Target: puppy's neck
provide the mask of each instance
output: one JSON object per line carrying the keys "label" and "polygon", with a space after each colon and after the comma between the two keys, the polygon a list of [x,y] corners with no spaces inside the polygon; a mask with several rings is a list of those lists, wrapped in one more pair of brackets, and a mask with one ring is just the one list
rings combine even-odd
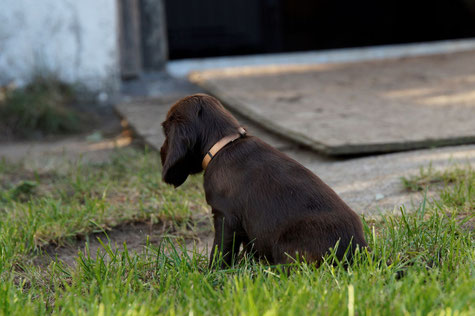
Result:
{"label": "puppy's neck", "polygon": [[246,136],[246,131],[243,127],[239,127],[237,133],[234,133],[226,136],[222,138],[213,145],[211,147],[206,153],[202,161],[202,167],[204,171],[208,165],[215,155],[217,155],[219,151],[227,145],[242,137]]}

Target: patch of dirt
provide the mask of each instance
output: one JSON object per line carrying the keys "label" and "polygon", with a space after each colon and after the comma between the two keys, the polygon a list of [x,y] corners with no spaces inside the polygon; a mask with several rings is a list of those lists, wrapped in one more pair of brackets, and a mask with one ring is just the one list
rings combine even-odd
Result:
{"label": "patch of dirt", "polygon": [[207,255],[212,246],[213,238],[212,228],[203,221],[198,226],[197,230],[188,234],[178,234],[168,226],[162,223],[155,224],[139,222],[131,223],[125,223],[115,227],[109,231],[83,236],[79,236],[76,240],[65,246],[59,246],[49,245],[43,249],[43,254],[35,260],[36,264],[46,267],[53,261],[59,260],[69,266],[76,266],[79,252],[87,255],[86,243],[87,244],[90,256],[95,259],[98,253],[106,254],[103,246],[99,240],[105,245],[117,250],[122,251],[125,243],[130,254],[138,253],[142,253],[145,249],[147,242],[152,246],[158,246],[165,236],[176,241],[178,245],[184,243],[188,252],[196,251],[198,253]]}

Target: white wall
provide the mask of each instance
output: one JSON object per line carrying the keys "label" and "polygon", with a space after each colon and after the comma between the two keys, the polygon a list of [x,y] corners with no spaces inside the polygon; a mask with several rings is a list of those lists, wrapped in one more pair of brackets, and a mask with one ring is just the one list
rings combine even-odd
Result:
{"label": "white wall", "polygon": [[64,80],[71,83],[80,82],[85,84],[93,90],[109,90],[117,89],[119,80],[118,19],[116,0],[0,0],[0,85],[15,79],[19,84],[24,84],[36,70],[45,70],[54,72]]}

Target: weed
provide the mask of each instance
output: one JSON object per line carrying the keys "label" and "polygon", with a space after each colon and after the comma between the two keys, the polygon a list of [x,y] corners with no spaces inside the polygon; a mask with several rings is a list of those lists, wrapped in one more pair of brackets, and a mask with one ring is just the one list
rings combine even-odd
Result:
{"label": "weed", "polygon": [[32,136],[34,133],[51,134],[76,132],[80,130],[81,122],[80,114],[70,106],[74,101],[74,91],[71,86],[65,84],[55,77],[37,75],[25,88],[14,89],[6,92],[5,97],[0,102],[0,123],[9,134],[24,137]]}
{"label": "weed", "polygon": [[405,188],[410,191],[423,191],[431,185],[435,185],[439,184],[444,185],[452,183],[459,182],[462,178],[470,177],[473,172],[472,168],[469,164],[464,168],[457,166],[451,166],[450,168],[443,170],[435,170],[430,163],[428,167],[421,166],[419,170],[419,174],[407,177],[402,177],[401,180]]}

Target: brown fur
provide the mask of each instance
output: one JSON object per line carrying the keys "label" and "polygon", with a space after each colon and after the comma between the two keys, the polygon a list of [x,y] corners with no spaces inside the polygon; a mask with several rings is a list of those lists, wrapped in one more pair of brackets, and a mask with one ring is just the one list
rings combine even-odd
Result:
{"label": "brown fur", "polygon": [[[238,252],[241,244],[252,248],[256,255],[272,264],[288,263],[298,255],[310,262],[319,262],[329,249],[339,242],[337,257],[342,258],[347,248],[352,252],[358,246],[367,247],[359,217],[334,191],[308,169],[254,136],[247,135],[222,148],[209,164],[204,174],[204,186],[207,202],[212,208],[214,219],[215,237],[210,263],[221,251],[225,264],[231,264]],[[236,133],[240,125],[234,117],[213,97],[201,93],[184,98],[171,107],[163,126],[166,139],[161,149],[161,156],[163,167],[163,180],[175,186],[181,185],[190,174],[202,172],[201,162],[207,151],[218,141],[225,136]]]}

